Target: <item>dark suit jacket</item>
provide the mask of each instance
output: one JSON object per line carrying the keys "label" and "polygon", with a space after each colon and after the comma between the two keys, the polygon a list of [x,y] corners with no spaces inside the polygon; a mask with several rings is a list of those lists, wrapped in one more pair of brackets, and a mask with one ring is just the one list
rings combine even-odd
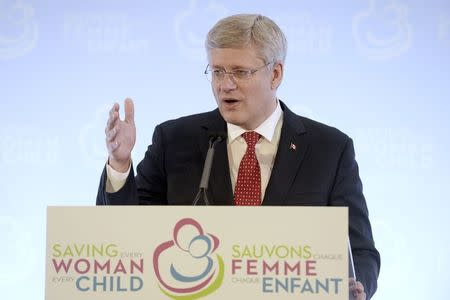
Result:
{"label": "dark suit jacket", "polygon": [[[357,279],[362,282],[369,299],[376,289],[380,263],[379,253],[375,248],[365,200],[356,162],[352,140],[347,136],[336,129],[294,114],[281,102],[284,117],[279,145],[270,179],[264,195],[263,206],[347,206],[349,210],[349,233],[356,271]],[[175,205],[191,205],[197,192],[208,147],[209,135],[214,132],[227,132],[226,123],[217,109],[210,112],[185,117],[160,124],[155,129],[152,144],[148,148],[144,158],[137,167],[136,178],[132,169],[124,187],[116,193],[105,193],[106,171],[102,173],[97,199],[97,205],[134,205],[138,204]],[[228,163],[226,142],[217,143],[208,190],[211,205],[233,205],[233,196]],[[290,148],[291,143],[296,145],[296,151]]]}

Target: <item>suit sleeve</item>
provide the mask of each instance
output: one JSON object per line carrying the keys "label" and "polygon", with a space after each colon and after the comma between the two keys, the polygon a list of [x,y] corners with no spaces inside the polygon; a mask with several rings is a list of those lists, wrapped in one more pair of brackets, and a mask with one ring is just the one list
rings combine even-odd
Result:
{"label": "suit sleeve", "polygon": [[147,150],[144,159],[137,165],[137,173],[136,177],[132,166],[124,186],[118,191],[114,193],[108,193],[105,188],[107,176],[105,167],[103,171],[100,180],[96,203],[98,205],[160,205],[167,204],[166,196],[167,186],[164,168],[163,134],[160,126],[157,126],[153,135],[152,143]]}
{"label": "suit sleeve", "polygon": [[359,175],[358,166],[355,158],[355,154],[352,140],[348,137],[339,162],[331,197],[331,205],[340,206],[347,206],[349,210],[349,235],[354,261],[357,280],[363,284],[368,299],[370,299],[377,289],[377,280],[380,268],[380,256],[375,247],[369,218],[367,205],[364,197],[362,184]]}

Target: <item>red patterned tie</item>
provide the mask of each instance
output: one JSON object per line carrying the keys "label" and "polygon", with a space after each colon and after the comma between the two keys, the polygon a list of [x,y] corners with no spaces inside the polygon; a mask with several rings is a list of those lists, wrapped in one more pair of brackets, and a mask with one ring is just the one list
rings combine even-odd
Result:
{"label": "red patterned tie", "polygon": [[240,163],[234,195],[234,205],[245,205],[249,206],[254,205],[261,205],[261,175],[259,163],[256,156],[255,150],[255,146],[261,136],[253,131],[242,133],[242,135],[247,144],[247,149]]}

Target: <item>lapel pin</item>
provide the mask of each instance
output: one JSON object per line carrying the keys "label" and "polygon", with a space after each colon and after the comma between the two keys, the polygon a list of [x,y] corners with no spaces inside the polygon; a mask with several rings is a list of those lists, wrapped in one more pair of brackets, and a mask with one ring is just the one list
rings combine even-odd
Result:
{"label": "lapel pin", "polygon": [[296,151],[296,145],[295,144],[291,142],[289,148],[290,150],[295,151]]}

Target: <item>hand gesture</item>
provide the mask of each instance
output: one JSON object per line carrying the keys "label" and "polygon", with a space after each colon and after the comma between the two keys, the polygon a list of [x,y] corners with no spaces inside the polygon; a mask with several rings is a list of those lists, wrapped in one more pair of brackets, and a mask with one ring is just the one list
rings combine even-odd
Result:
{"label": "hand gesture", "polygon": [[109,154],[109,165],[115,170],[119,172],[124,172],[129,168],[131,161],[131,152],[135,144],[136,138],[136,129],[134,121],[134,106],[133,101],[129,98],[127,98],[124,103],[125,107],[125,119],[121,121],[119,114],[119,104],[115,103],[109,113],[109,116],[105,130],[106,140],[106,144]]}

